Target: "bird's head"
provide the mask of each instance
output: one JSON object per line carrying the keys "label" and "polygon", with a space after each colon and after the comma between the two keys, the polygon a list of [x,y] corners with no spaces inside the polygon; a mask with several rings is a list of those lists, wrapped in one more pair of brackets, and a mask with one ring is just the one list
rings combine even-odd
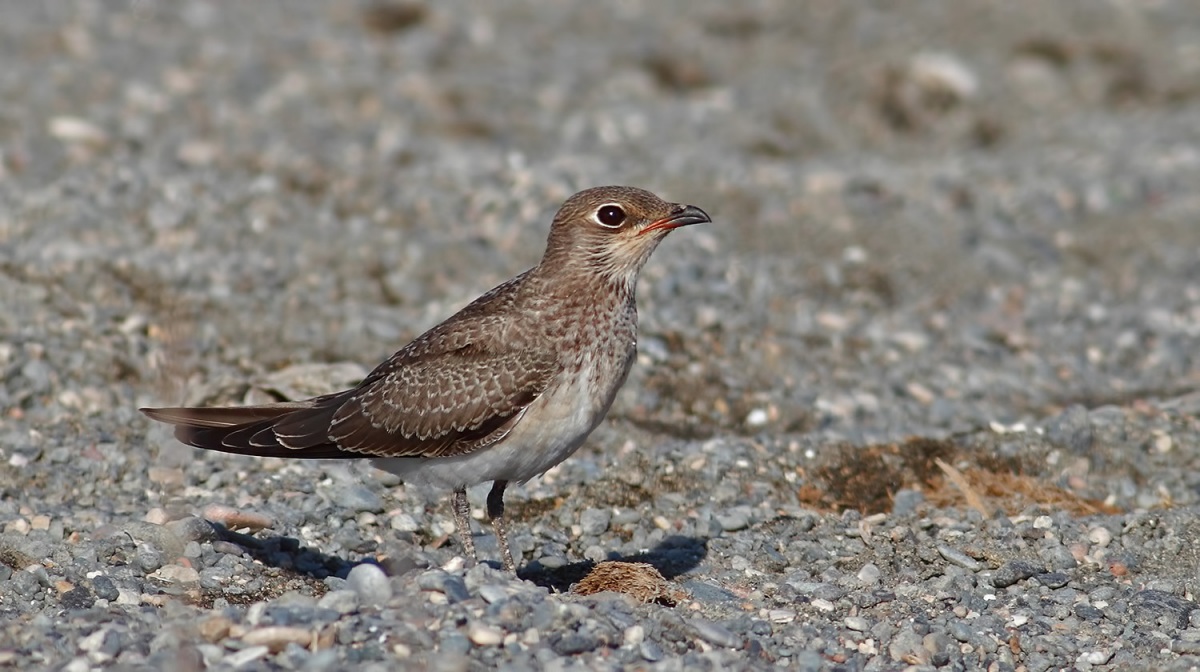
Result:
{"label": "bird's head", "polygon": [[667,202],[650,192],[632,187],[608,186],[584,190],[572,196],[561,206],[552,223],[543,266],[566,265],[630,285],[636,282],[638,273],[658,244],[671,230],[683,226],[712,221],[706,212],[695,206]]}

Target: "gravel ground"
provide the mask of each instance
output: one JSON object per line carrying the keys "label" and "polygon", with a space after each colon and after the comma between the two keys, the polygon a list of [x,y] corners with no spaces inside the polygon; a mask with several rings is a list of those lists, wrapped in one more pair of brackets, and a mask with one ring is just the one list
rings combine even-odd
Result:
{"label": "gravel ground", "polygon": [[[1186,670],[1200,667],[1200,320],[1200,6],[1187,0],[840,3],[751,2],[502,3],[245,2],[79,2],[3,2],[0,31],[0,667],[61,670],[726,669]],[[397,347],[540,257],[550,214],[574,190],[607,183],[638,185],[709,210],[715,223],[674,234],[642,274],[640,361],[608,420],[573,459],[508,495],[520,578],[460,560],[446,495],[400,484],[367,466],[258,460],[186,450],[135,412],[143,404],[252,402],[309,395],[349,384]],[[584,596],[570,589],[606,559],[650,563],[669,583],[645,602],[612,590]],[[473,493],[481,553],[495,558],[479,491]]]}

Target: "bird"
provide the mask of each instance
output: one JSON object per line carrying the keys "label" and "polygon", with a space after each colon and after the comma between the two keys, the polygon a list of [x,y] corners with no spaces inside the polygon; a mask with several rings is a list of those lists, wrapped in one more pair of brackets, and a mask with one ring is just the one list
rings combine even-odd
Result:
{"label": "bird", "polygon": [[504,516],[504,492],[510,482],[522,483],[541,475],[573,454],[607,415],[635,360],[637,344],[636,286],[641,269],[666,235],[678,227],[711,222],[709,215],[697,206],[668,202],[646,190],[622,185],[586,189],[566,199],[552,220],[544,254],[538,264],[494,288],[395,352],[352,388],[303,400],[238,407],[170,407],[138,409],[151,419],[174,426],[174,437],[184,444],[207,450],[253,456],[310,459],[363,459],[409,483],[422,483],[452,491],[452,510],[464,554],[478,561],[469,523],[468,486],[492,482],[485,506],[498,542],[503,570],[515,573]]}

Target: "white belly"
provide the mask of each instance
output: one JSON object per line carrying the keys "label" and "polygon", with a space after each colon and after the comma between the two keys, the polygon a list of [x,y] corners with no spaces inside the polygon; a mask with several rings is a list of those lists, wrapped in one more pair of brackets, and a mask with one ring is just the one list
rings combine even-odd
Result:
{"label": "white belly", "polygon": [[589,366],[586,371],[566,381],[567,388],[558,388],[553,395],[544,395],[533,402],[507,436],[497,444],[463,455],[438,458],[383,458],[371,460],[374,466],[397,475],[407,483],[420,483],[448,489],[460,489],[484,482],[500,480],[523,482],[540,475],[567,458],[578,449],[607,413],[624,376],[604,394],[589,393],[592,372]]}

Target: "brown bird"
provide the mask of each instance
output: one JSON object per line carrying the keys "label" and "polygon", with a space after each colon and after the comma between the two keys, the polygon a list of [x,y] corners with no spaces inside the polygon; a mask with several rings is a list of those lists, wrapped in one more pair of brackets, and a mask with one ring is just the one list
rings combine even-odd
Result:
{"label": "brown bird", "polygon": [[177,440],[202,449],[257,456],[315,459],[364,458],[407,481],[453,489],[453,510],[465,553],[476,556],[469,525],[468,485],[493,481],[486,507],[501,549],[504,569],[514,571],[503,518],[503,493],[509,481],[525,482],[558,464],[578,449],[607,413],[635,360],[637,318],[635,291],[640,270],[661,240],[676,227],[712,221],[704,211],[694,206],[666,202],[648,191],[611,185],[575,193],[561,206],[552,223],[544,256],[538,265],[498,286],[396,352],[354,388],[301,401],[246,407],[140,409],[152,419],[174,425]]}

